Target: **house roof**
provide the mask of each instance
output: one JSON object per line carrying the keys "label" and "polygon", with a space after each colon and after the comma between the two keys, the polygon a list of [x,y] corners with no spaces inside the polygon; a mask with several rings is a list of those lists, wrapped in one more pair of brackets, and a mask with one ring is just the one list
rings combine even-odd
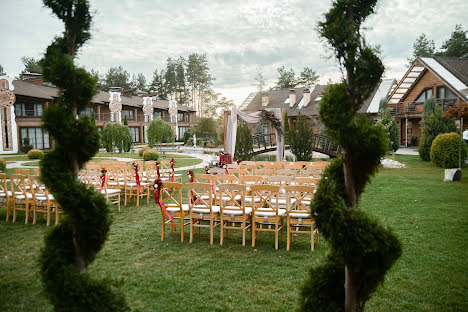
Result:
{"label": "house roof", "polygon": [[409,91],[414,87],[425,72],[429,70],[432,72],[442,80],[449,86],[462,98],[468,99],[468,58],[440,57],[429,57],[427,58],[419,58],[414,62],[389,96],[389,103],[392,104],[397,103],[404,100]]}
{"label": "house roof", "polygon": [[[293,88],[296,96],[296,101],[294,106],[290,107],[289,100],[290,89],[271,90],[266,92],[269,96],[269,102],[268,106],[262,106],[262,92],[257,93],[244,109],[245,110],[258,110],[266,108],[282,108],[288,115],[288,117],[297,117],[299,114],[309,116],[318,116],[318,105],[320,100],[328,85],[314,85],[309,88],[310,92],[310,101],[307,106],[304,106],[303,100],[304,88]],[[365,100],[358,113],[376,113],[378,110],[378,105],[381,99],[386,97],[394,81],[393,79],[386,79],[381,82],[372,93],[372,94],[369,98]],[[377,109],[376,111],[372,105],[372,109],[369,108],[372,102],[375,107],[375,101],[377,104]]]}
{"label": "house roof", "polygon": [[[18,95],[48,100],[55,100],[59,95],[58,88],[51,86],[41,85],[26,81],[20,80],[13,80],[14,89],[14,93]],[[143,98],[138,96],[131,96],[121,95],[121,101],[122,105],[140,108],[143,108]],[[98,91],[96,95],[92,98],[91,103],[105,105],[109,103],[109,93],[105,91]],[[169,101],[165,100],[161,100],[153,100],[153,107],[157,109],[168,110],[169,105]],[[179,111],[188,112],[195,111],[187,106],[180,104],[177,105]]]}

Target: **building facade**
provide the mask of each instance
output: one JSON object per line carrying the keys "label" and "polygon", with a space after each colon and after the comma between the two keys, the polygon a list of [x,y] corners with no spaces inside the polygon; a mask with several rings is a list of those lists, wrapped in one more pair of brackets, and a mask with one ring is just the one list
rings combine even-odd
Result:
{"label": "building facade", "polygon": [[[58,89],[43,82],[39,75],[25,75],[25,80],[13,80],[6,77],[0,77],[2,82],[1,95],[5,99],[0,105],[1,113],[2,140],[0,153],[16,153],[28,141],[34,148],[43,149],[50,149],[53,145],[53,140],[46,131],[41,128],[41,118],[44,110],[58,98]],[[195,111],[184,105],[174,103],[175,108],[172,112],[172,117],[169,111],[170,101],[157,99],[156,97],[144,97],[128,95],[122,92],[110,90],[110,92],[98,91],[89,104],[83,111],[79,112],[79,116],[93,116],[98,130],[102,131],[109,122],[117,122],[121,123],[126,120],[134,143],[146,143],[145,131],[151,120],[158,118],[172,123],[175,127],[177,138],[183,138],[185,132],[195,125],[196,120]],[[6,102],[6,97],[14,97],[13,101]]]}
{"label": "building facade", "polygon": [[[399,127],[400,145],[405,146],[417,146],[421,138],[421,121],[424,110],[424,102],[431,97],[435,97],[437,105],[441,106],[443,111],[462,103],[468,103],[468,58],[434,57],[432,58],[420,58],[416,59],[388,97],[390,111],[395,118]],[[468,122],[465,120],[463,128],[467,126]]]}

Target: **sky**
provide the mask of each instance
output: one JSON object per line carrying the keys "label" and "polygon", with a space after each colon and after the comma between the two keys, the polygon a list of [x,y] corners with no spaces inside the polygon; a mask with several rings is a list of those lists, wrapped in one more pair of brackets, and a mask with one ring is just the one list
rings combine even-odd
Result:
{"label": "sky", "polygon": [[[320,75],[320,83],[339,80],[341,76],[340,70],[330,51],[316,33],[316,25],[330,7],[331,1],[317,0],[138,0],[90,0],[91,9],[94,13],[91,39],[79,52],[77,62],[89,70],[94,69],[103,74],[111,67],[122,66],[132,74],[143,73],[150,82],[154,71],[164,68],[167,58],[187,57],[190,53],[206,53],[211,73],[215,80],[213,86],[216,91],[240,104],[250,93],[256,91],[254,78],[260,71],[265,78],[268,86],[273,86],[278,76],[277,68],[282,66],[293,69],[297,75],[306,67],[310,67]],[[364,34],[369,44],[380,46],[382,59],[386,68],[385,77],[399,79],[406,72],[415,39],[423,32],[434,41],[438,49],[449,36],[457,24],[461,24],[464,29],[468,29],[466,17],[468,3],[464,0],[380,0],[377,6],[375,15],[370,16],[364,25]],[[23,69],[21,56],[40,58],[53,39],[63,31],[63,24],[38,0],[23,0],[7,1],[1,0],[0,36],[2,43],[0,50],[0,62],[9,76],[17,76]]]}

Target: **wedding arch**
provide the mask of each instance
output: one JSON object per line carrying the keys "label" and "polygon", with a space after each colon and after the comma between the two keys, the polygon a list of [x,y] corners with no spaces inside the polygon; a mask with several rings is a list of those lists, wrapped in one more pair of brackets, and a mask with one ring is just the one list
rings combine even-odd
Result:
{"label": "wedding arch", "polygon": [[282,110],[281,108],[268,108],[263,110],[255,111],[250,113],[239,110],[232,110],[229,112],[225,112],[225,152],[233,156],[235,152],[236,143],[237,121],[239,117],[247,123],[269,122],[274,128],[276,135],[276,159],[279,161],[284,160],[285,141],[284,138],[284,124]]}

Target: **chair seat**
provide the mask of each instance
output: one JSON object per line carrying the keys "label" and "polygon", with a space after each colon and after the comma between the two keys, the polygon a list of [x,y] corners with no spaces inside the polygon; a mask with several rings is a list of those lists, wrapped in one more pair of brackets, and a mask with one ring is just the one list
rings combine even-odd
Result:
{"label": "chair seat", "polygon": [[297,218],[304,219],[311,218],[311,214],[305,211],[299,211],[297,212],[289,212],[289,216],[292,218]]}
{"label": "chair seat", "polygon": [[[107,194],[110,195],[114,195],[122,192],[121,191],[120,189],[107,189]],[[106,189],[105,191],[104,189],[99,192],[102,194],[106,194]]]}
{"label": "chair seat", "polygon": [[[201,208],[207,206],[200,206],[196,205],[192,207],[192,212],[196,213],[205,214],[209,214],[210,212],[209,208]],[[212,206],[212,212],[215,213],[219,213],[220,211],[220,207],[218,206]]]}
{"label": "chair seat", "polygon": [[[281,205],[286,205],[287,201],[286,198],[279,198],[278,200],[278,204]],[[276,204],[276,198],[271,198],[270,201],[272,204]],[[294,198],[292,199],[291,200],[291,204],[297,203],[295,202],[298,201]]]}
{"label": "chair seat", "polygon": [[[247,196],[245,199],[245,202],[251,203],[252,202],[252,198],[251,196]],[[254,199],[254,203],[255,201],[256,203],[261,201],[262,200],[258,197],[255,197]]]}
{"label": "chair seat", "polygon": [[[42,195],[37,196],[36,194],[35,199],[39,201],[43,201],[47,200],[47,197],[46,196],[41,194]],[[49,200],[54,200],[54,198],[52,194],[49,194],[48,196]]]}
{"label": "chair seat", "polygon": [[111,186],[118,186],[118,185],[122,186],[126,185],[122,182],[108,182],[108,185]]}
{"label": "chair seat", "polygon": [[[4,192],[0,192],[0,197],[6,197],[6,193]],[[8,196],[12,196],[12,195],[11,191],[7,191],[8,195]]]}
{"label": "chair seat", "polygon": [[[256,216],[263,217],[272,217],[276,216],[276,214],[274,210],[272,208],[270,213],[270,211],[264,211],[266,210],[261,211],[257,211],[253,214]],[[278,216],[284,216],[286,213],[286,209],[278,209]]]}
{"label": "chair seat", "polygon": [[[237,210],[232,210],[233,206],[225,206],[223,210],[223,215],[235,215],[233,216],[243,215],[243,214],[242,210],[236,209]],[[245,210],[245,215],[250,215],[252,211],[252,208],[246,207]]]}
{"label": "chair seat", "polygon": [[[19,195],[15,195],[15,198],[20,200],[25,199],[25,195],[21,194]],[[33,197],[34,196],[30,193],[26,193],[26,195],[28,199],[32,199]]]}
{"label": "chair seat", "polygon": [[[180,210],[180,208],[178,207],[166,207],[167,211],[172,212],[179,212]],[[189,205],[187,204],[182,204],[182,211],[189,211]]]}

